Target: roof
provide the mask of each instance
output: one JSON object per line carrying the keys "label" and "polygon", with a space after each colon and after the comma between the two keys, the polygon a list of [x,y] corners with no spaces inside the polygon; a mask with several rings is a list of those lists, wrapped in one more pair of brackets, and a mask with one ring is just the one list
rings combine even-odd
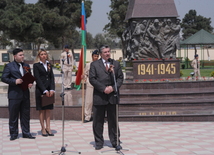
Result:
{"label": "roof", "polygon": [[175,5],[174,0],[129,0],[129,4],[126,16],[126,20],[133,18],[149,18],[172,17],[178,17],[177,9],[176,9]]}
{"label": "roof", "polygon": [[196,33],[180,43],[180,44],[185,45],[207,45],[214,44],[214,35],[212,35],[212,34],[208,32],[203,29],[202,29]]}

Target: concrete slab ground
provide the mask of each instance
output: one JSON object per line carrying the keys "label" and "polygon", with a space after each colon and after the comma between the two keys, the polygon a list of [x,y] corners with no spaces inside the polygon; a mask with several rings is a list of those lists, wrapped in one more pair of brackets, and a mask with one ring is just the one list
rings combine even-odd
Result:
{"label": "concrete slab ground", "polygon": [[[213,131],[214,122],[119,122],[121,134],[122,147],[129,151],[121,150],[125,155],[214,155],[214,129]],[[62,146],[62,121],[58,120],[51,120],[51,128],[55,136],[43,137],[41,134],[39,120],[31,120],[31,134],[37,138],[35,140],[22,138],[21,131],[19,129],[19,138],[13,141],[9,141],[9,134],[8,119],[4,119],[0,118],[0,155],[52,155],[51,151],[60,150]],[[104,124],[104,140],[105,138],[104,148],[98,151],[94,149],[94,140],[92,130],[92,122],[87,123],[83,123],[79,121],[65,121],[64,136],[64,144],[68,144],[65,155],[76,154],[68,151],[77,151],[84,155],[109,155],[118,154],[111,146],[108,136],[107,123]],[[109,152],[101,153],[107,150],[112,150]]]}

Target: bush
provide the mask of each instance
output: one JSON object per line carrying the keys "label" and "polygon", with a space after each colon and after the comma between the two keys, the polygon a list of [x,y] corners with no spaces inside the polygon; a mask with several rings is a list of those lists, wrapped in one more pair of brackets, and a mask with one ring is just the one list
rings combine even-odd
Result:
{"label": "bush", "polygon": [[184,72],[180,71],[180,77],[184,76],[183,75],[183,73]]}
{"label": "bush", "polygon": [[212,71],[210,75],[212,77],[214,77],[214,71]]}
{"label": "bush", "polygon": [[181,65],[182,69],[185,69],[185,64],[183,64]]}
{"label": "bush", "polygon": [[56,66],[57,70],[58,69],[62,68],[60,66]]}

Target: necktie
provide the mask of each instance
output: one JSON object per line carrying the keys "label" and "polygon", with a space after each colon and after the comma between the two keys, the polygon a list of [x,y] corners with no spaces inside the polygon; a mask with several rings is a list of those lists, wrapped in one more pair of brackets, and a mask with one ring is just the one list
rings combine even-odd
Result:
{"label": "necktie", "polygon": [[67,52],[67,64],[69,64],[69,57]]}
{"label": "necktie", "polygon": [[20,65],[19,68],[20,72],[23,77],[24,73],[23,68],[21,63],[18,64]]}
{"label": "necktie", "polygon": [[196,60],[197,66],[198,69],[198,60]]}
{"label": "necktie", "polygon": [[108,67],[107,61],[105,62],[106,66],[106,70],[107,72],[109,68]]}

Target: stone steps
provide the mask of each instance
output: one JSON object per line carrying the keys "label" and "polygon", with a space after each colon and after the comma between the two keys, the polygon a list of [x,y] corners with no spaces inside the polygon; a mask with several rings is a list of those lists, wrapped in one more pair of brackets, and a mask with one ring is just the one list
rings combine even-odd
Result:
{"label": "stone steps", "polygon": [[214,121],[214,95],[213,82],[201,82],[195,81],[197,82],[171,83],[138,83],[123,85],[123,86],[120,92],[119,115],[119,119],[124,121],[128,120],[139,121]]}

